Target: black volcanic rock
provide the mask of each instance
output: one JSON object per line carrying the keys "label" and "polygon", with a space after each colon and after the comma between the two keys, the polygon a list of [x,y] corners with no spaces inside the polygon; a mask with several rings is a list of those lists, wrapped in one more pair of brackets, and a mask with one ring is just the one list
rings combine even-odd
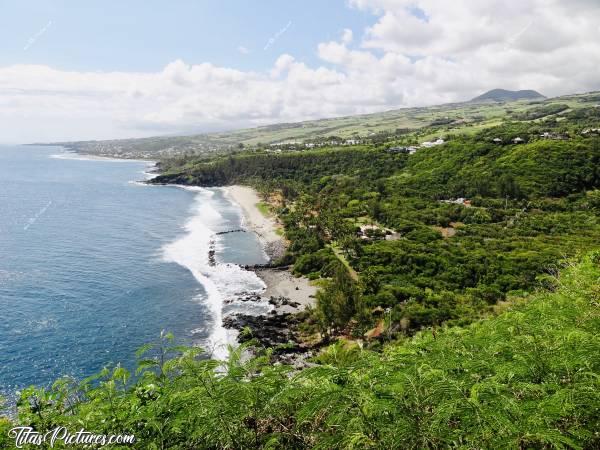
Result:
{"label": "black volcanic rock", "polygon": [[236,314],[223,318],[223,326],[228,329],[234,329],[241,331],[246,327],[251,329],[251,335],[240,335],[238,341],[242,343],[253,338],[258,340],[261,344],[267,347],[275,347],[279,345],[292,343],[297,345],[298,343],[293,331],[294,327],[298,325],[299,319],[292,314],[286,313],[285,314],[263,315],[256,316],[243,314]]}

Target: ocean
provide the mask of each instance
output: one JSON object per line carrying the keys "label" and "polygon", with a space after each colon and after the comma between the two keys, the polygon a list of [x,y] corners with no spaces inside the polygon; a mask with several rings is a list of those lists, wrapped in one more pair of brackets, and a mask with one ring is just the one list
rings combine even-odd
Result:
{"label": "ocean", "polygon": [[[98,160],[63,152],[59,147],[6,146],[0,149],[0,394],[11,401],[18,390],[30,385],[44,386],[65,375],[80,379],[98,372],[106,365],[119,363],[131,370],[135,369],[135,350],[144,344],[156,340],[162,330],[171,331],[181,343],[204,346],[214,357],[226,356],[225,344],[235,338],[221,327],[222,315],[237,311],[261,313],[268,309],[268,305],[230,302],[240,292],[260,292],[266,286],[253,272],[242,270],[239,265],[266,263],[267,257],[253,232],[217,233],[242,228],[242,211],[219,189],[187,188],[172,186],[149,186],[137,181],[147,179],[151,164],[143,161]],[[209,252],[215,250],[215,263],[211,264]]]}

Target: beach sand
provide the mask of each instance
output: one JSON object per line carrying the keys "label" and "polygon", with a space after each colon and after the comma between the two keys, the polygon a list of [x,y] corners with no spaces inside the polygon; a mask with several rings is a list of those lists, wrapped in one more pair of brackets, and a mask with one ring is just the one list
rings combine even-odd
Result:
{"label": "beach sand", "polygon": [[[234,185],[223,188],[230,199],[240,206],[244,215],[244,221],[243,226],[256,233],[264,246],[267,254],[273,261],[284,254],[287,242],[276,232],[278,225],[274,218],[265,216],[256,206],[261,200],[256,191],[250,187]],[[267,290],[261,295],[266,298],[277,297],[286,297],[292,302],[298,303],[300,306],[281,305],[276,308],[278,312],[284,313],[289,312],[298,312],[304,310],[306,306],[314,304],[317,289],[306,277],[295,277],[287,270],[267,268],[259,268],[254,271],[267,284]]]}
{"label": "beach sand", "polygon": [[285,246],[283,239],[276,231],[278,227],[276,220],[272,217],[267,217],[258,209],[257,204],[262,201],[254,189],[244,186],[234,185],[223,188],[228,197],[241,207],[244,215],[244,221],[243,225],[257,234],[264,246],[271,247],[275,245],[281,246]]}
{"label": "beach sand", "polygon": [[274,297],[287,297],[291,302],[298,303],[298,306],[284,305],[277,306],[277,312],[287,313],[288,312],[292,313],[304,310],[308,306],[312,306],[315,301],[315,297],[317,289],[306,277],[294,277],[288,270],[266,269],[259,269],[254,272],[264,281],[267,286],[266,290],[262,295],[267,298]]}

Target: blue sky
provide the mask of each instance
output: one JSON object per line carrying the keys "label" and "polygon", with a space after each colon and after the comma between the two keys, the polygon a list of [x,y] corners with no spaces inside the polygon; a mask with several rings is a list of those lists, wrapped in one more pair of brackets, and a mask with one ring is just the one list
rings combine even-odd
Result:
{"label": "blue sky", "polygon": [[254,0],[143,1],[139,0],[0,0],[0,142],[30,142],[120,138],[218,131],[321,118],[371,113],[399,108],[465,101],[490,89],[534,89],[548,96],[600,90],[600,80],[597,75],[600,60],[600,4],[599,0]]}
{"label": "blue sky", "polygon": [[[274,0],[250,1],[232,0],[210,1],[206,0],[186,1],[63,1],[24,0],[20,1],[0,1],[0,66],[14,64],[42,64],[65,70],[92,71],[156,71],[177,58],[192,64],[209,62],[215,65],[245,70],[261,71],[269,69],[281,53],[288,53],[310,65],[318,64],[316,50],[318,43],[336,38],[343,29],[350,28],[360,33],[373,18],[370,13],[346,6],[344,0],[320,0],[284,1]],[[267,42],[277,36],[276,41],[265,50]],[[36,40],[24,51],[31,38]],[[239,52],[240,47],[247,49],[247,54]]]}

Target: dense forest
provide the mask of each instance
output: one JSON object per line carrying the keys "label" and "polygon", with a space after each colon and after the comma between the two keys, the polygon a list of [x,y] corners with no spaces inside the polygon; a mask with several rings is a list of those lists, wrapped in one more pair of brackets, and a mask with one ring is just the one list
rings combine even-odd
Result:
{"label": "dense forest", "polygon": [[[151,182],[209,186],[244,184],[257,188],[283,225],[287,253],[273,264],[291,267],[294,274],[307,276],[319,286],[315,306],[300,314],[299,334],[310,340],[320,340],[322,350],[301,371],[274,358],[277,349],[263,347],[247,330],[246,342],[221,363],[202,356],[200,349],[177,347],[169,333],[140,350],[136,377],[117,365],[83,382],[64,378],[48,389],[31,388],[21,393],[18,421],[45,432],[58,425],[104,432],[134,433],[143,449],[350,448],[397,449],[476,448],[507,449],[600,448],[600,295],[600,108],[591,106],[572,110],[561,103],[517,111],[501,124],[462,134],[444,131],[445,121],[418,132],[378,134],[367,144],[284,151],[263,147],[210,156],[185,156],[161,161],[161,174]],[[405,148],[429,133],[443,133],[443,145],[421,146],[414,153]]]}
{"label": "dense forest", "polygon": [[[385,312],[389,337],[443,324],[464,324],[490,313],[498,302],[527,293],[540,286],[540,279],[561,260],[600,244],[600,140],[597,136],[562,139],[540,139],[541,129],[551,130],[557,136],[568,135],[569,122],[544,124],[509,122],[473,135],[451,137],[444,145],[421,149],[411,156],[382,145],[278,153],[252,152],[164,166],[165,173],[153,181],[159,183],[169,182],[213,186],[241,183],[251,184],[266,194],[279,191],[283,200],[272,206],[283,222],[290,245],[281,264],[294,264],[294,272],[323,280],[317,308],[309,322],[328,335],[344,334],[359,337],[380,323]],[[524,143],[511,143],[518,136]]]}

